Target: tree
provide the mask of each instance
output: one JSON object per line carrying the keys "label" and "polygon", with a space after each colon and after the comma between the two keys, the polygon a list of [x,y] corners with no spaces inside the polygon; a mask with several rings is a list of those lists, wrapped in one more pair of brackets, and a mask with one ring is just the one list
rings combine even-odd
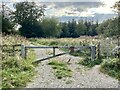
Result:
{"label": "tree", "polygon": [[2,16],[0,12],[0,31],[1,29],[0,34],[2,33]]}
{"label": "tree", "polygon": [[96,24],[91,24],[91,26],[89,28],[89,34],[90,36],[94,36],[98,34],[97,33],[96,26],[97,28]]}
{"label": "tree", "polygon": [[77,25],[75,20],[73,19],[72,18],[72,22],[68,21],[68,26],[70,35],[68,36],[70,37],[74,37],[72,38],[77,37],[78,37],[77,33],[76,32],[76,25]]}
{"label": "tree", "polygon": [[13,24],[9,21],[10,20],[6,18],[2,18],[2,33],[6,34],[10,34],[14,32],[13,30],[14,24]]}
{"label": "tree", "polygon": [[44,35],[43,34],[45,33],[43,33],[41,24],[40,24],[37,22],[33,24],[27,21],[27,24],[25,21],[20,29],[20,34],[27,37],[27,38],[34,37],[43,37]]}
{"label": "tree", "polygon": [[43,7],[39,7],[33,2],[20,2],[15,4],[14,5],[14,6],[16,10],[13,14],[13,17],[12,15],[14,22],[17,22],[15,23],[19,24],[23,27],[20,28],[20,33],[25,36],[28,37],[35,37],[39,36],[37,37],[42,37],[42,33],[41,26],[38,26],[41,24],[38,24],[38,21],[41,17],[42,16],[44,15],[44,9]]}
{"label": "tree", "polygon": [[117,1],[113,7],[114,8],[118,10],[119,13],[120,9],[120,0],[118,2]]}
{"label": "tree", "polygon": [[79,21],[77,25],[76,31],[78,35],[79,36],[87,34],[86,33],[87,28],[83,22]]}
{"label": "tree", "polygon": [[106,32],[104,31],[108,30],[108,25],[110,20],[106,20],[108,21],[105,21],[100,24],[99,25],[97,28],[97,32],[99,35],[103,35],[106,36]]}
{"label": "tree", "polygon": [[10,34],[14,32],[13,26],[14,28],[14,24],[11,20],[10,17],[9,17],[11,12],[9,8],[3,3],[2,4],[2,10],[0,14],[1,23],[2,27],[2,33],[6,34]]}
{"label": "tree", "polygon": [[85,23],[84,23],[87,28],[86,33],[85,31],[85,35],[89,35],[90,34],[89,30],[90,32],[91,26],[92,25],[90,21],[88,22],[89,21],[85,21]]}
{"label": "tree", "polygon": [[25,21],[31,22],[33,25],[35,21],[36,23],[37,19],[38,19],[42,16],[44,15],[44,8],[43,7],[39,7],[34,3],[36,2],[20,2],[15,4],[14,5],[14,6],[16,10],[13,14],[14,15],[13,18],[14,16],[14,21],[19,24],[21,25],[25,22],[28,23]]}
{"label": "tree", "polygon": [[59,21],[58,23],[57,19],[53,18],[44,18],[41,23],[42,29],[44,33],[44,37],[59,37],[61,32],[60,26],[59,25]]}
{"label": "tree", "polygon": [[68,25],[66,22],[60,24],[61,26],[61,33],[60,37],[69,37],[69,30]]}

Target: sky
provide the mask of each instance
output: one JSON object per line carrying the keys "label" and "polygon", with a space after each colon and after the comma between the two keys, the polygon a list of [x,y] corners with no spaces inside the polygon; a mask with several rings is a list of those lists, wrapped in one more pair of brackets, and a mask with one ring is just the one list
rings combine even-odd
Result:
{"label": "sky", "polygon": [[[95,15],[102,14],[110,15],[111,14],[115,14],[114,10],[115,9],[111,8],[115,3],[115,2],[119,0],[27,0],[28,1],[32,1],[37,2],[38,5],[46,5],[45,11],[45,15],[49,17],[61,17],[65,16],[72,17],[95,17]],[[11,3],[15,2],[19,2],[24,1],[26,0],[1,0],[0,1],[7,2],[9,3],[7,4],[11,7],[12,4],[10,4],[11,1]]]}

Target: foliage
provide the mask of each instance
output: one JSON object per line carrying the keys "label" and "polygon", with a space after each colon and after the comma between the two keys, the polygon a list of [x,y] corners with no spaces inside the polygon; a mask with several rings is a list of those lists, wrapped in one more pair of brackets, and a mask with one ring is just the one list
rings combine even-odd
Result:
{"label": "foliage", "polygon": [[42,31],[44,32],[44,36],[42,37],[59,37],[61,32],[61,31],[58,20],[54,18],[45,18],[41,21]]}
{"label": "foliage", "polygon": [[2,33],[6,34],[10,34],[14,32],[14,28],[13,30],[14,24],[11,20],[10,16],[10,12],[6,7],[5,9],[5,5],[3,5],[3,7],[1,8],[3,8],[0,13],[0,22]]}
{"label": "foliage", "polygon": [[[28,52],[28,56],[27,59],[24,59],[19,56],[20,53],[18,52],[15,53],[15,56],[13,56],[9,55],[9,52],[1,52],[2,57],[1,55],[2,61],[0,63],[2,63],[2,72],[1,70],[2,78],[2,88],[13,88],[24,87],[28,81],[30,81],[35,73],[34,68],[35,67],[32,63],[32,62],[35,58],[34,52],[33,51],[29,51],[31,52]],[[6,35],[8,36],[4,36],[2,37],[3,43],[4,46],[5,44],[8,45],[21,44],[19,43],[28,45],[31,43],[29,42],[24,38],[19,36]],[[8,49],[10,49],[10,45],[9,47],[5,47]],[[13,53],[12,51],[11,53]]]}
{"label": "foliage", "polygon": [[29,2],[25,1],[27,2],[19,2],[14,4],[14,6],[16,10],[17,11],[13,12],[14,17],[13,15],[13,17],[15,20],[15,22],[21,25],[23,25],[24,22],[27,22],[25,23],[30,22],[32,24],[37,21],[37,19],[41,17],[43,14],[44,16],[44,11],[43,13],[44,9],[43,7],[39,7],[34,3],[36,2]]}
{"label": "foliage", "polygon": [[94,25],[92,22],[86,22],[88,21],[84,22],[81,20],[79,20],[78,24],[73,18],[72,21],[71,21],[60,23],[61,28],[62,32],[61,33],[61,37],[74,37],[72,38],[83,36],[84,35],[93,36],[97,35],[97,30],[96,29],[98,25],[97,21]]}
{"label": "foliage", "polygon": [[94,59],[96,60],[91,60],[91,59],[87,57],[88,58],[86,58],[82,60],[79,60],[81,61],[77,64],[81,64],[88,67],[88,68],[95,67],[93,66],[97,65],[101,64],[102,60]]}
{"label": "foliage", "polygon": [[2,66],[2,88],[16,88],[25,86],[28,81],[30,81],[35,73],[34,68],[34,64],[33,66],[31,61],[35,58],[33,53],[29,54],[31,53],[28,54],[30,55],[29,59],[24,60],[21,58],[18,59],[18,55],[17,57],[6,57],[3,59]]}
{"label": "foliage", "polygon": [[76,31],[79,36],[86,35],[87,29],[87,28],[83,22],[81,21],[79,21],[77,25],[77,27]]}
{"label": "foliage", "polygon": [[69,34],[69,37],[74,37],[72,38],[77,37],[78,37],[76,30],[76,26],[77,24],[75,20],[73,18],[72,21],[68,21]]}
{"label": "foliage", "polygon": [[13,33],[13,27],[14,25],[10,23],[12,22],[8,21],[10,20],[6,18],[2,18],[2,32],[6,34],[9,34]]}
{"label": "foliage", "polygon": [[[32,23],[27,21],[26,22],[24,22],[22,26],[19,30],[20,30],[20,34],[28,38],[33,37],[43,37],[43,35],[42,26],[37,22],[33,23],[35,24],[30,24]],[[27,25],[26,23],[27,22]]]}
{"label": "foliage", "polygon": [[67,64],[60,61],[54,61],[56,60],[49,62],[48,65],[52,65],[52,67],[55,71],[55,76],[59,79],[63,78],[64,77],[71,77],[72,73],[71,74],[72,71],[68,68]]}
{"label": "foliage", "polygon": [[69,33],[70,35],[68,25],[65,21],[64,23],[60,23],[61,31],[60,37],[62,38],[67,37],[69,37]]}
{"label": "foliage", "polygon": [[120,5],[120,0],[118,0],[113,7],[114,8],[118,10],[119,13],[120,7],[119,3]]}
{"label": "foliage", "polygon": [[103,34],[105,37],[115,36],[120,35],[119,33],[118,22],[118,18],[113,18],[115,19],[109,19],[100,24],[97,28],[97,30],[99,34]]}
{"label": "foliage", "polygon": [[0,22],[1,20],[0,24],[2,29],[2,33],[6,34],[10,34],[14,32],[13,26],[14,28],[14,23],[12,22],[8,16],[6,16],[6,13],[9,13],[5,11],[7,10],[5,10],[1,12],[4,12],[1,14],[0,12]]}
{"label": "foliage", "polygon": [[116,79],[120,80],[120,63],[118,58],[114,58],[112,59],[108,59],[103,62],[101,66],[101,69],[100,69],[102,72],[107,74],[111,76],[116,78]]}
{"label": "foliage", "polygon": [[16,10],[16,11],[12,13],[13,15],[12,17],[15,23],[16,22],[18,25],[19,23],[22,27],[21,26],[20,31],[23,36],[30,37],[35,37],[39,36],[37,37],[42,37],[42,33],[43,34],[41,30],[41,27],[38,23],[38,19],[40,19],[40,17],[44,15],[44,9],[43,7],[39,7],[33,2],[21,2],[14,4],[14,6]]}
{"label": "foliage", "polygon": [[[18,24],[22,26],[21,27],[19,30],[21,35],[22,35],[29,38],[30,37],[65,37],[73,37],[71,38],[79,37],[84,35],[89,36],[95,36],[99,34],[99,35],[103,34],[105,36],[113,36],[120,35],[119,30],[119,23],[120,17],[119,16],[115,18],[111,19],[105,21],[100,24],[98,24],[98,20],[96,23],[93,23],[93,21],[87,21],[79,20],[78,22],[74,19],[72,19],[72,21],[65,22],[61,22],[59,23],[57,19],[53,18],[43,18],[45,9],[44,9],[45,7],[44,6],[40,6],[40,7],[34,2],[29,2],[25,1],[27,2],[22,2],[14,3],[15,12],[14,10],[14,12],[9,15],[11,16],[5,16],[4,14],[3,23],[3,32],[9,33],[13,33],[13,26],[14,28],[13,20],[18,26]],[[114,6],[119,12],[119,2],[116,2],[115,6]],[[4,13],[7,11],[6,9]]]}

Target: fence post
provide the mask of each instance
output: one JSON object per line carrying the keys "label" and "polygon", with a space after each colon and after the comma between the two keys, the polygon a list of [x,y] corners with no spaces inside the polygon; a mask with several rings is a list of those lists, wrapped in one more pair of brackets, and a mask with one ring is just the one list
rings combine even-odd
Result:
{"label": "fence post", "polygon": [[15,45],[13,45],[13,56],[15,56]]}
{"label": "fence post", "polygon": [[53,56],[55,56],[55,47],[53,47]]}
{"label": "fence post", "polygon": [[74,51],[74,46],[71,46],[70,49],[70,53],[73,53]]}
{"label": "fence post", "polygon": [[95,60],[96,48],[95,46],[91,46],[91,60]]}
{"label": "fence post", "polygon": [[21,45],[21,56],[22,58],[26,58],[26,49],[24,45]]}
{"label": "fence post", "polygon": [[119,49],[120,43],[120,39],[119,41],[120,37],[118,36],[117,35],[118,41],[118,57],[120,62],[120,47]]}
{"label": "fence post", "polygon": [[100,59],[100,42],[99,42],[96,48],[96,58],[99,59]]}

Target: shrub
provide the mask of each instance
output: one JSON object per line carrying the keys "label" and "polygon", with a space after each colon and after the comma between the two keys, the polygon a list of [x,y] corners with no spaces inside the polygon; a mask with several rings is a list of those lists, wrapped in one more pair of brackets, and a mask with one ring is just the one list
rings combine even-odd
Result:
{"label": "shrub", "polygon": [[100,71],[101,69],[101,72],[105,73],[111,76],[116,78],[116,79],[120,80],[120,63],[118,58],[112,58],[114,59],[110,59],[102,63],[101,67]]}
{"label": "shrub", "polygon": [[97,65],[101,64],[102,60],[99,59],[91,60],[91,58],[88,58],[88,57],[84,59],[79,62],[78,64],[81,64],[88,67],[88,68],[95,67],[93,66]]}

